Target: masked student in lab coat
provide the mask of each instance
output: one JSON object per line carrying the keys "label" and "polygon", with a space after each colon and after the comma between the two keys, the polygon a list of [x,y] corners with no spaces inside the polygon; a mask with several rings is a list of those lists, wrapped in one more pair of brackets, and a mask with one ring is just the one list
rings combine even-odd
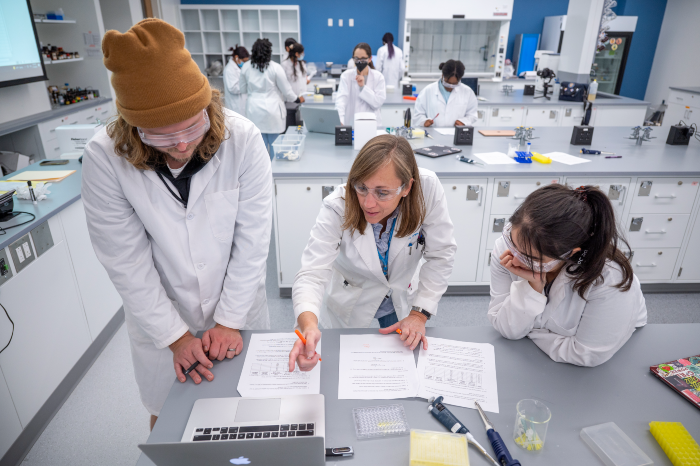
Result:
{"label": "masked student in lab coat", "polygon": [[[224,107],[220,93],[212,88],[186,49],[183,33],[162,20],[149,18],[133,26],[128,32],[107,31],[102,42],[105,66],[112,71],[112,83],[116,94],[117,118],[95,135],[85,148],[82,177],[82,195],[92,246],[123,301],[136,379],[143,403],[155,422],[175,378],[186,383],[184,372],[197,360],[201,364],[188,375],[196,383],[214,379],[213,359],[231,358],[240,353],[244,344],[238,329],[269,329],[269,321],[265,290],[265,274],[270,236],[272,186],[271,165],[258,129],[248,120]],[[194,336],[198,331],[205,331],[201,339]]]}
{"label": "masked student in lab coat", "polygon": [[240,69],[245,62],[249,61],[250,57],[248,51],[243,47],[236,44],[235,48],[228,49],[232,52],[232,57],[224,69],[224,86],[226,107],[239,114],[245,116],[245,107],[247,95],[240,92],[239,82],[241,71]]}
{"label": "masked student in lab coat", "polygon": [[386,91],[384,77],[379,71],[375,70],[372,61],[371,47],[365,43],[359,43],[353,51],[353,58],[356,68],[347,70],[341,74],[340,82],[335,104],[342,124],[352,126],[354,122],[354,114],[360,112],[371,112],[376,114],[378,126],[381,124],[381,107],[386,99]]}
{"label": "masked student in lab coat", "polygon": [[243,67],[240,79],[240,92],[248,94],[246,106],[246,115],[260,131],[271,158],[272,158],[272,144],[280,133],[285,131],[287,112],[285,102],[304,102],[304,98],[296,96],[286,77],[284,70],[281,65],[271,60],[272,54],[272,45],[268,39],[257,39],[252,48],[251,60]]}
{"label": "masked student in lab coat", "polygon": [[413,119],[415,125],[446,127],[457,126],[471,126],[476,122],[478,101],[472,89],[461,82],[465,69],[463,62],[456,60],[449,60],[439,65],[442,75],[438,81],[428,85],[418,95],[415,106],[415,112]]}
{"label": "masked student in lab coat", "polygon": [[290,45],[290,52],[288,57],[282,61],[281,65],[289,82],[292,89],[297,96],[301,97],[306,90],[308,83],[310,83],[310,78],[307,74],[303,59],[304,57],[304,48],[302,44],[297,43]]}
{"label": "masked student in lab coat", "polygon": [[583,186],[574,190],[565,186],[554,184],[539,189],[528,196],[512,216],[494,246],[492,257],[499,259],[491,262],[491,297],[488,313],[489,320],[504,337],[511,339],[529,338],[555,361],[584,366],[597,366],[607,361],[624,345],[636,328],[644,326],[647,320],[647,311],[639,283],[627,258],[618,247],[630,247],[618,233],[612,205],[604,193],[592,186]]}
{"label": "masked student in lab coat", "polygon": [[294,44],[298,43],[295,39],[290,37],[286,39],[284,44],[285,48],[285,50],[281,55],[281,59],[282,61],[288,58],[290,50]]}
{"label": "masked student in lab coat", "polygon": [[402,78],[405,68],[403,60],[403,54],[400,48],[393,45],[394,38],[391,33],[387,32],[382,39],[384,45],[377,50],[377,69],[384,76],[386,85],[392,85],[398,89],[400,81]]}
{"label": "masked student in lab coat", "polygon": [[380,135],[370,140],[357,155],[350,171],[347,182],[325,198],[302,259],[302,266],[295,278],[292,295],[296,322],[308,343],[297,342],[290,354],[290,372],[297,361],[301,370],[309,370],[319,361],[314,349],[321,337],[318,325],[329,328],[369,327],[374,319],[378,319],[381,333],[388,334],[400,329],[404,345],[413,349],[422,342],[426,349],[425,323],[437,310],[439,300],[446,289],[452,270],[456,248],[453,229],[442,185],[433,171],[418,168],[411,147],[405,139],[390,135]]}

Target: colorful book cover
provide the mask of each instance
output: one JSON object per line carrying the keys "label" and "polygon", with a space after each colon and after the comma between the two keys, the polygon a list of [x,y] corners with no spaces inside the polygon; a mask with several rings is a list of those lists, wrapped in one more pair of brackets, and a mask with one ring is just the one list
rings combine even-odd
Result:
{"label": "colorful book cover", "polygon": [[649,367],[650,371],[685,398],[697,408],[700,409],[700,354],[686,358],[680,359],[670,362]]}

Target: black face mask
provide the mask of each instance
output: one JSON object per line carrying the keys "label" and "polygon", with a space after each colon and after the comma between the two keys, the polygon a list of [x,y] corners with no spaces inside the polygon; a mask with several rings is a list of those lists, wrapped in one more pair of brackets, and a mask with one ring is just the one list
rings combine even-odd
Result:
{"label": "black face mask", "polygon": [[355,61],[356,69],[357,67],[358,72],[362,72],[368,65],[370,63],[366,62],[360,61]]}

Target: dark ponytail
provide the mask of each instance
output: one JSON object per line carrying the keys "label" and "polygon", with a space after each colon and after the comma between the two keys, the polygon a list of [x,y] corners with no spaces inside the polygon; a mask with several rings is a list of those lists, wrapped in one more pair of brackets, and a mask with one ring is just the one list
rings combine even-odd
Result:
{"label": "dark ponytail", "polygon": [[298,43],[297,42],[294,38],[289,37],[291,38],[287,38],[284,43],[285,48],[289,48],[293,46],[293,45]]}
{"label": "dark ponytail", "polygon": [[600,279],[607,261],[618,263],[622,276],[621,283],[614,285],[623,291],[629,291],[633,281],[633,272],[630,262],[619,248],[621,243],[629,249],[629,245],[618,231],[613,207],[606,195],[594,186],[581,186],[575,190],[559,184],[553,184],[541,188],[530,194],[510,218],[513,230],[517,230],[518,246],[521,252],[532,261],[543,262],[543,257],[560,258],[575,248],[582,248],[566,260],[566,272],[574,278],[574,289],[583,298],[589,287]]}
{"label": "dark ponytail", "polygon": [[439,68],[442,72],[442,76],[446,81],[452,77],[456,77],[458,81],[461,81],[465,71],[465,67],[463,63],[458,60],[453,60],[451,59],[443,63],[440,63]]}
{"label": "dark ponytail", "polygon": [[[372,51],[370,45],[366,43],[359,43],[354,47],[353,52],[353,57],[354,55],[355,50],[360,49],[366,52],[369,58],[371,59],[372,55]],[[369,61],[369,66],[371,69],[375,69],[373,62]]]}
{"label": "dark ponytail", "polygon": [[383,35],[382,41],[386,44],[387,44],[388,54],[388,58],[391,59],[393,58],[395,53],[394,50],[393,43],[394,39],[393,35],[389,32],[388,32]]}
{"label": "dark ponytail", "polygon": [[294,43],[291,47],[289,53],[288,59],[292,62],[293,66],[293,75],[296,79],[297,74],[296,67],[297,63],[304,77],[305,74],[305,70],[304,66],[303,61],[298,60],[296,54],[298,53],[300,54],[304,52],[304,46],[300,43]]}
{"label": "dark ponytail", "polygon": [[253,66],[257,68],[262,72],[268,67],[272,54],[272,43],[266,38],[256,40],[252,47],[251,61]]}
{"label": "dark ponytail", "polygon": [[246,48],[237,44],[236,45],[235,47],[230,47],[229,50],[231,53],[232,58],[236,56],[240,59],[247,58],[250,56]]}

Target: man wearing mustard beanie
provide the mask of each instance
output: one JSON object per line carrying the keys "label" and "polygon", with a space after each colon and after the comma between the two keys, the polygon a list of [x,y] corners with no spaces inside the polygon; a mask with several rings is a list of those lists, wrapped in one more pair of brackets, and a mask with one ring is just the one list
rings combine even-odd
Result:
{"label": "man wearing mustard beanie", "polygon": [[[243,345],[239,329],[269,329],[269,320],[265,291],[265,277],[271,225],[272,178],[270,161],[259,130],[249,120],[224,108],[220,93],[211,88],[184,46],[183,33],[159,19],[145,19],[123,34],[113,30],[106,33],[102,43],[105,66],[111,71],[118,115],[86,146],[83,165],[82,194],[93,248],[122,298],[137,383],[153,426],[175,378],[187,382],[186,370],[196,362],[200,363],[189,375],[195,384],[214,378],[212,359],[232,358],[241,352]],[[205,330],[201,340],[192,335]]]}

